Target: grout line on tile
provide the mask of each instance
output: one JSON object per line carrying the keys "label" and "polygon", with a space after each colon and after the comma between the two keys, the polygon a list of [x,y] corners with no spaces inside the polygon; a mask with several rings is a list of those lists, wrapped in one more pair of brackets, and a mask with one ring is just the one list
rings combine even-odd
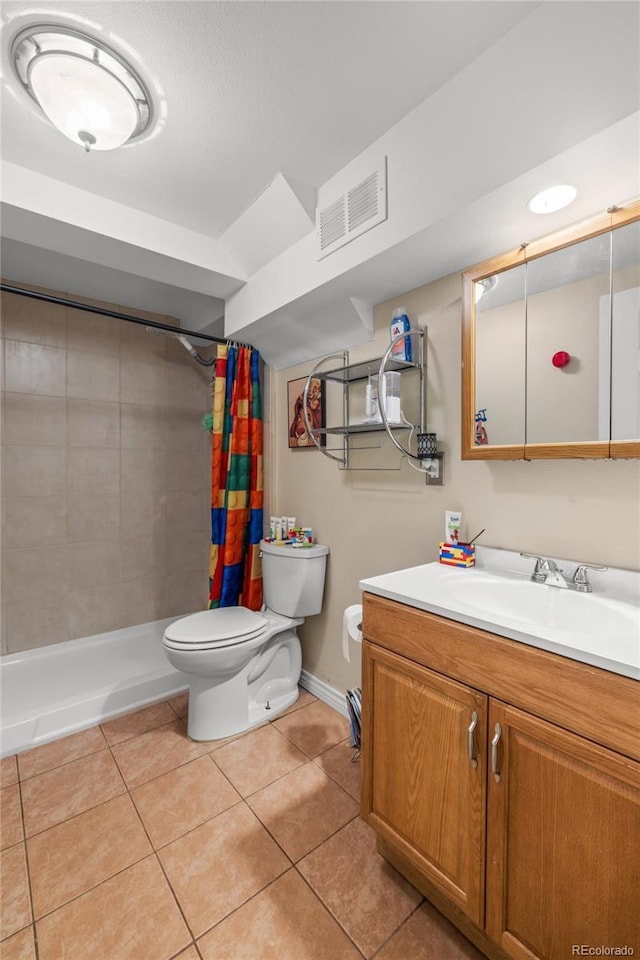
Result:
{"label": "grout line on tile", "polygon": [[52,909],[34,919],[34,925],[40,922],[47,917],[66,907],[70,904],[99,888],[105,883],[112,880],[143,861],[155,855],[155,851],[152,849],[143,856],[96,883]]}
{"label": "grout line on tile", "polygon": [[316,765],[329,779],[352,799],[356,804],[360,805],[360,798],[355,798],[346,787],[336,779],[332,775],[329,771],[316,762],[316,758],[314,758],[310,761],[317,764]]}
{"label": "grout line on tile", "polygon": [[[301,769],[310,762],[310,759],[303,754],[305,758],[303,762],[293,769],[289,770],[245,796],[241,796],[243,800],[247,801],[258,793],[277,783],[293,772]],[[217,769],[226,776],[221,767],[217,764],[213,755],[208,754],[216,765]],[[240,794],[239,790],[228,777],[226,777],[237,792]]]}
{"label": "grout line on tile", "polygon": [[188,950],[192,947],[195,949],[198,959],[201,960],[201,955],[196,942],[194,938],[190,943],[180,949],[179,951],[165,960],[177,960],[181,957],[184,952]]}
{"label": "grout line on tile", "polygon": [[[195,934],[189,923],[176,893],[165,870],[161,860],[158,855],[157,849],[156,851],[154,847],[153,855],[158,864],[178,909],[187,929],[191,936],[191,942],[195,942]],[[187,949],[189,945],[186,947],[182,947],[182,950]]]}
{"label": "grout line on tile", "polygon": [[376,949],[369,960],[374,960],[374,959],[386,945],[401,929],[413,916],[421,907],[425,900],[423,896],[417,906],[411,912],[389,935]]}
{"label": "grout line on tile", "polygon": [[[108,880],[118,875],[136,864],[149,857],[155,850],[152,843],[145,830],[146,835],[152,849],[142,856],[115,873],[106,877],[89,887],[81,893],[55,908],[36,918],[35,911],[32,906],[32,911],[35,925],[36,920],[40,920],[81,896],[96,888]],[[37,836],[40,837],[45,833],[70,822],[88,812],[93,811],[126,795],[131,802],[136,815],[140,816],[133,800],[128,791],[108,799],[90,808],[49,827],[37,834],[34,834],[28,838],[30,840]]]}
{"label": "grout line on tile", "polygon": [[[105,744],[98,749],[62,762],[52,767],[48,768],[26,777],[20,777],[20,765],[18,761],[18,774],[20,783],[25,783],[32,780],[36,777],[59,769],[79,760],[104,752],[109,746],[99,724],[92,727],[86,728],[86,730],[95,729],[99,729]],[[24,755],[31,751],[22,751]],[[77,731],[81,733],[86,731]],[[58,741],[50,741],[53,743]],[[39,749],[37,747],[32,749]],[[74,734],[68,735],[73,736]]]}
{"label": "grout line on tile", "polygon": [[[136,805],[131,791],[125,781],[128,796],[133,806],[135,813],[150,844],[152,849],[152,855],[155,859],[162,873],[169,888],[187,929],[191,935],[193,943],[195,938],[194,933],[189,924],[180,903],[167,875],[163,865],[158,855],[156,847],[148,832],[145,824]],[[113,756],[113,751],[110,746],[109,748]],[[117,761],[114,755],[114,760],[117,765]],[[187,948],[183,947],[180,952]],[[181,764],[178,766],[183,766],[186,764]],[[157,777],[152,779],[159,779]]]}
{"label": "grout line on tile", "polygon": [[119,774],[123,780],[127,791],[129,791],[159,778],[172,770],[183,766],[197,758],[193,758],[180,762],[175,766],[140,783],[136,783],[134,787],[130,788],[126,781],[124,774],[113,751],[116,748],[134,743],[137,739],[150,733],[155,732],[176,723],[176,720],[172,720],[160,726],[130,739],[112,745],[108,744],[108,748],[111,752],[114,761],[117,767]]}
{"label": "grout line on tile", "polygon": [[333,913],[317,891],[313,888],[305,876],[301,872],[296,864],[294,868],[312,894],[319,902],[322,907],[337,924],[360,955],[365,960],[370,960],[358,946],[339,920]]}
{"label": "grout line on tile", "polygon": [[19,776],[19,770],[16,759],[16,771],[18,775],[18,779],[17,783],[20,806],[20,812],[23,831],[23,840],[29,898],[31,921],[30,925],[33,931],[34,947],[36,960],[39,960],[39,952],[35,929],[35,916],[31,876],[31,870],[29,860],[29,855],[26,837],[26,828],[24,820],[24,812],[22,798],[22,785]]}
{"label": "grout line on tile", "polygon": [[92,892],[98,889],[104,884],[112,880],[121,875],[136,865],[155,855],[155,851],[152,850],[143,857],[121,869],[97,883],[63,903],[34,920],[34,928],[37,928],[37,924],[61,910]]}
{"label": "grout line on tile", "polygon": [[124,789],[107,800],[102,800],[82,810],[54,823],[50,824],[43,829],[36,830],[25,837],[25,841],[29,841],[41,835],[49,830],[68,822],[83,814],[95,809],[101,806],[105,803],[123,796],[127,793],[126,784]]}
{"label": "grout line on tile", "polygon": [[[154,852],[158,852],[164,850],[176,841],[181,840],[211,821],[233,809],[245,801],[239,796],[239,799],[228,807],[211,817],[209,817],[183,833],[176,837],[166,843],[156,846],[152,844]],[[132,796],[132,800],[135,807],[135,801]],[[136,811],[140,817],[140,815],[136,806]]]}
{"label": "grout line on tile", "polygon": [[[267,831],[273,840],[278,846],[289,860],[295,865],[334,836],[337,833],[354,820],[360,816],[359,810],[351,817],[343,823],[338,826],[333,832],[325,837],[318,843],[299,857],[298,860],[293,860],[290,854],[283,848],[278,840],[271,832],[268,826],[260,817],[258,813],[247,801],[251,798],[246,798],[245,801],[254,815]],[[357,804],[353,797],[344,791],[353,802]],[[263,789],[267,789],[273,784],[269,784]],[[303,765],[295,770],[302,769]],[[250,795],[255,797],[255,794]]]}
{"label": "grout line on tile", "polygon": [[219,920],[200,934],[198,939],[202,939],[218,926],[230,918],[243,907],[254,899],[283,877],[290,871],[295,869],[295,865],[291,864],[285,870],[258,890],[245,899],[242,903],[237,904],[232,910]]}

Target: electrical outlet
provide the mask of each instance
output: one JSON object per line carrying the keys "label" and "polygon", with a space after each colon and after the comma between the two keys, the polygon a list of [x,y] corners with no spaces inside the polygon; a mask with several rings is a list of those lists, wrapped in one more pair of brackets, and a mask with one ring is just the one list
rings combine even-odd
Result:
{"label": "electrical outlet", "polygon": [[425,482],[427,486],[442,486],[444,477],[444,452],[438,452],[430,456],[423,458],[420,462],[425,474]]}

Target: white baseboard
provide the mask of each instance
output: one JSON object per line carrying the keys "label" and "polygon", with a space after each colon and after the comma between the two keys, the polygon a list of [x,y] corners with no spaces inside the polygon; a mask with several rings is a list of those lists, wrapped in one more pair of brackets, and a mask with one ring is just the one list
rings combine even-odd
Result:
{"label": "white baseboard", "polygon": [[345,695],[333,687],[322,681],[303,669],[300,676],[299,685],[311,693],[319,699],[346,717],[348,714]]}

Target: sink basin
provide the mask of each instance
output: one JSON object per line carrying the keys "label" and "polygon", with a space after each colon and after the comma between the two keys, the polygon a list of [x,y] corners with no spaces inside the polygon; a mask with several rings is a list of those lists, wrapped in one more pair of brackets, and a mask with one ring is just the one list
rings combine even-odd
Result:
{"label": "sink basin", "polygon": [[548,628],[584,635],[594,634],[602,637],[616,637],[637,640],[640,632],[640,618],[637,610],[619,601],[527,581],[512,580],[479,575],[471,579],[461,579],[449,580],[446,584],[447,591],[452,598],[470,607],[498,617],[505,617],[523,624],[545,624]]}
{"label": "sink basin", "polygon": [[[605,573],[592,573],[593,593],[584,593],[530,581],[531,562],[514,552],[488,548],[477,548],[478,567],[468,569],[447,568],[438,563],[423,564],[360,581],[360,589],[496,634],[640,680],[640,573],[611,568]],[[574,561],[558,558],[557,562],[568,568]]]}

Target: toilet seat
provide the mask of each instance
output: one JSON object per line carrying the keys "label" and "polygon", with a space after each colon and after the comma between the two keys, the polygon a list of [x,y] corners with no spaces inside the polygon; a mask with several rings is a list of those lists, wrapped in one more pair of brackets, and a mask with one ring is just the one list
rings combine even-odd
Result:
{"label": "toilet seat", "polygon": [[261,615],[244,607],[230,607],[204,611],[177,620],[166,629],[163,640],[164,645],[173,649],[188,650],[202,650],[218,648],[239,644],[258,638],[265,632],[268,626],[268,620]]}

